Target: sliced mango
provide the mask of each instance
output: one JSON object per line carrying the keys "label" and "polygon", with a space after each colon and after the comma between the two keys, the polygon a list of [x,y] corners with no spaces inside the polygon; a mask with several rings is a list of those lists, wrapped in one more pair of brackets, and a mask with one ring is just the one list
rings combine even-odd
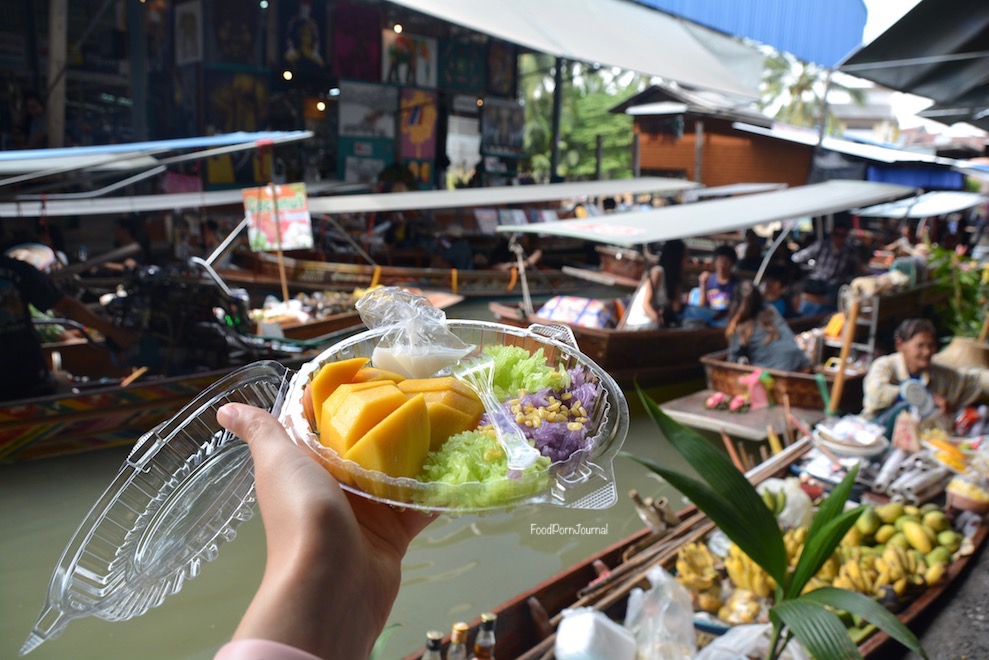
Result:
{"label": "sliced mango", "polygon": [[435,451],[440,449],[447,439],[456,434],[476,428],[480,418],[481,414],[471,415],[456,407],[452,407],[441,402],[428,400],[428,394],[421,394],[425,397],[430,426],[430,450]]}
{"label": "sliced mango", "polygon": [[338,455],[343,456],[369,431],[408,400],[407,396],[391,381],[377,381],[369,383],[340,384],[323,404],[320,421],[320,442],[335,451]]}
{"label": "sliced mango", "polygon": [[351,382],[371,382],[384,380],[396,383],[402,382],[405,378],[401,375],[392,371],[366,366],[357,371]]}
{"label": "sliced mango", "polygon": [[351,382],[360,368],[369,362],[369,358],[353,358],[334,362],[325,363],[306,388],[310,394],[313,412],[318,416],[317,422],[322,421],[319,413],[325,400],[342,384]]}
{"label": "sliced mango", "polygon": [[441,403],[452,408],[460,410],[470,417],[475,416],[479,419],[484,410],[482,402],[474,389],[467,385],[451,377],[442,377],[440,378],[414,379],[407,379],[398,384],[399,388],[410,396],[417,393],[423,393],[426,398],[427,403]]}
{"label": "sliced mango", "polygon": [[[354,461],[366,469],[381,472],[393,477],[414,477],[419,474],[429,449],[430,423],[425,400],[422,395],[416,395],[406,401],[363,435],[346,453],[345,458]],[[357,485],[374,493],[378,487],[373,483],[361,483],[368,480],[355,478]]]}

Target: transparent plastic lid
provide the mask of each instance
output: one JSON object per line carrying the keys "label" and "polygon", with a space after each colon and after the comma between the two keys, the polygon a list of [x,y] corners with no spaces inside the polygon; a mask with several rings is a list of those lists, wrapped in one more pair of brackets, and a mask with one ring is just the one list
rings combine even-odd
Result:
{"label": "transparent plastic lid", "polygon": [[137,617],[179,591],[184,582],[197,576],[203,563],[217,558],[220,546],[236,537],[238,525],[252,517],[255,503],[253,465],[247,445],[216,423],[216,409],[229,402],[245,403],[278,412],[288,370],[276,361],[255,362],[220,379],[169,420],[141,437],[106,491],[94,505],[67,546],[52,576],[44,609],[21,650],[22,656],[60,633],[72,619],[94,616],[113,621]]}

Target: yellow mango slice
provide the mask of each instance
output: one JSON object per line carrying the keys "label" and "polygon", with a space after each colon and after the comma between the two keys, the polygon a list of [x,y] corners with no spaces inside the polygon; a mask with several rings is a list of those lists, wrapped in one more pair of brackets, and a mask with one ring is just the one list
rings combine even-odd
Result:
{"label": "yellow mango slice", "polygon": [[[381,472],[393,477],[414,477],[419,474],[429,449],[430,423],[425,400],[421,394],[406,400],[401,406],[394,410],[360,438],[346,453],[345,458],[357,463],[366,469]],[[355,482],[364,489],[377,494],[377,485],[355,476]]]}
{"label": "yellow mango slice", "polygon": [[312,421],[319,423],[321,419],[320,412],[323,404],[330,395],[342,384],[351,382],[358,370],[368,362],[369,358],[354,358],[335,362],[329,362],[323,365],[315,376],[310,382],[306,388],[310,394],[313,412],[319,418]]}
{"label": "yellow mango slice", "polygon": [[483,404],[473,388],[451,377],[441,377],[439,378],[415,379],[407,379],[398,384],[399,388],[410,396],[417,393],[423,393],[426,398],[427,403],[440,403],[463,412],[470,417],[475,416],[479,419],[484,410]]}
{"label": "yellow mango slice", "polygon": [[440,449],[447,439],[456,434],[476,428],[481,417],[480,413],[472,415],[465,412],[460,408],[450,406],[438,401],[430,401],[427,394],[421,394],[425,397],[430,426],[430,450],[435,451]]}
{"label": "yellow mango slice", "polygon": [[320,432],[320,442],[335,451],[338,455],[343,456],[371,429],[407,401],[407,396],[392,383],[388,381],[377,381],[370,383],[356,383],[339,385],[323,404],[321,413]]}
{"label": "yellow mango slice", "polygon": [[374,367],[363,367],[352,378],[351,382],[371,382],[384,380],[396,383],[402,382],[405,378],[401,375],[392,371],[381,369]]}

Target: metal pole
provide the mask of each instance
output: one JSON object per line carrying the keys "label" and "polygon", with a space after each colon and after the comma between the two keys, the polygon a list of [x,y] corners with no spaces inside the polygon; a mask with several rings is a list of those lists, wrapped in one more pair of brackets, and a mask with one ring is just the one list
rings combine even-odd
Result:
{"label": "metal pole", "polygon": [[703,120],[695,120],[695,148],[694,181],[702,184],[703,149],[704,135],[704,124]]}
{"label": "metal pole", "polygon": [[132,103],[131,110],[131,117],[134,139],[138,141],[148,140],[147,113],[147,56],[145,13],[145,5],[139,2],[128,2],[126,18],[128,38],[128,57],[130,65],[129,73]]}
{"label": "metal pole", "polygon": [[47,147],[54,148],[63,146],[65,122],[65,81],[62,75],[66,65],[68,10],[68,0],[50,0],[49,6],[48,55],[48,89],[45,97],[46,117]]}
{"label": "metal pole", "polygon": [[558,175],[558,169],[560,157],[560,132],[562,97],[562,71],[564,62],[563,58],[556,58],[556,63],[554,75],[554,87],[552,109],[552,136],[550,172],[551,182],[555,181]]}
{"label": "metal pole", "polygon": [[602,180],[603,142],[603,135],[596,135],[596,163],[595,180]]}
{"label": "metal pole", "polygon": [[633,177],[639,178],[641,170],[640,153],[640,134],[637,129],[633,134],[632,151],[632,163]]}

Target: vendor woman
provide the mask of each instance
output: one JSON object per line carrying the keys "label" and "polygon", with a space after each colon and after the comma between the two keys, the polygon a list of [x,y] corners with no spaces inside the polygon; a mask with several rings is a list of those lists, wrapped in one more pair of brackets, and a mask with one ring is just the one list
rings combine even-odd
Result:
{"label": "vendor woman", "polygon": [[900,396],[900,384],[910,379],[916,379],[925,384],[939,410],[946,415],[952,413],[958,408],[973,402],[983,393],[989,392],[989,371],[984,370],[961,372],[949,367],[932,363],[932,358],[937,348],[934,324],[925,319],[909,319],[902,322],[895,332],[894,338],[897,351],[890,355],[879,357],[872,362],[864,381],[863,414],[885,425],[890,438],[896,415],[910,406]]}

